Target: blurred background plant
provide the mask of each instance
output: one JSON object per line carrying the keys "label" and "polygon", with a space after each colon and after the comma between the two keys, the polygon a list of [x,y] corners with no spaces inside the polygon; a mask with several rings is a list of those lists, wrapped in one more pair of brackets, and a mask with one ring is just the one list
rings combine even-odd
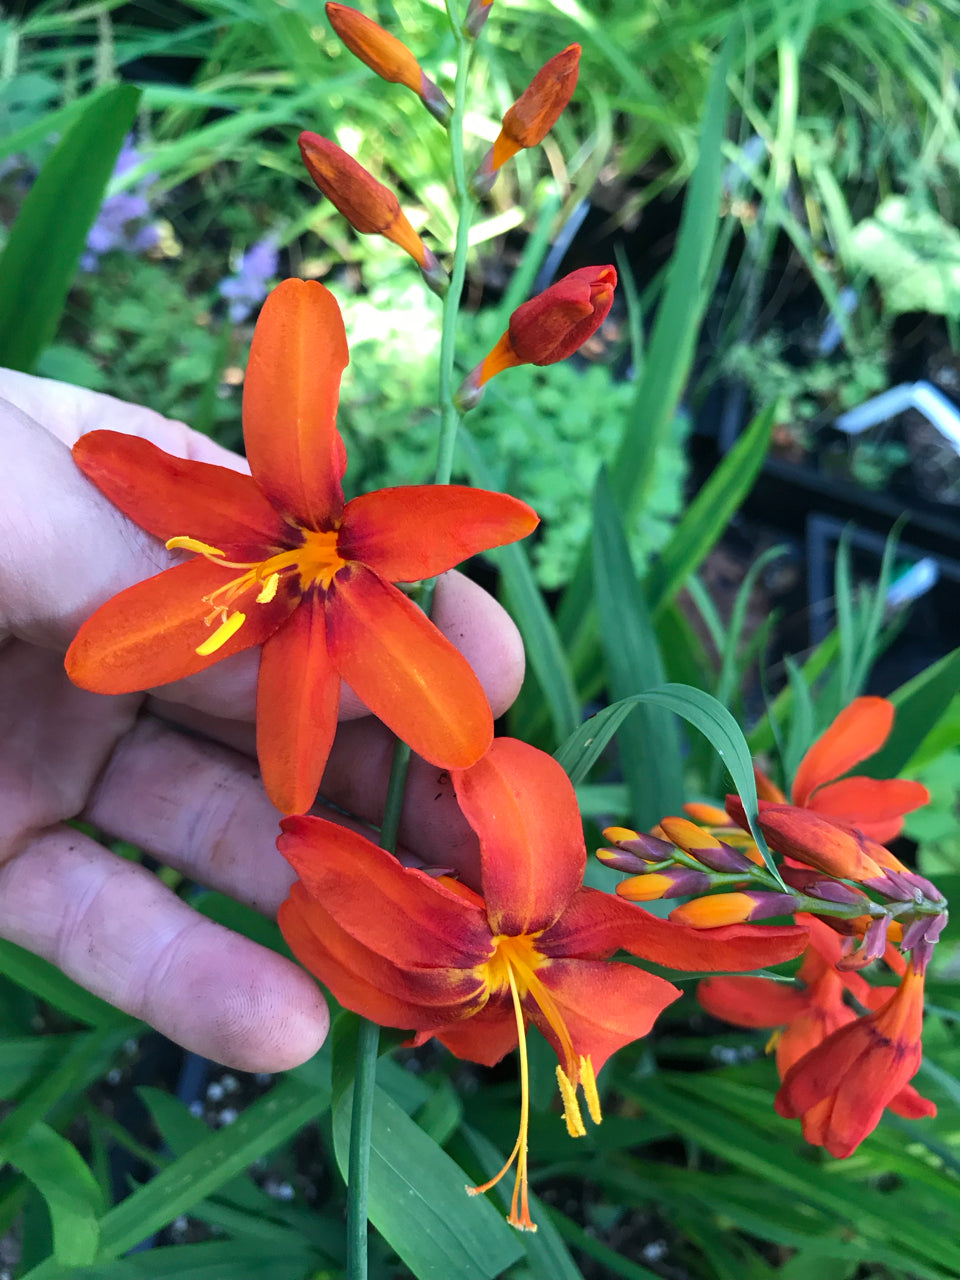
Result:
{"label": "blurred background plant", "polygon": [[[475,229],[460,347],[464,374],[496,340],[513,308],[556,275],[591,261],[617,261],[621,299],[597,342],[567,366],[516,369],[492,383],[462,436],[458,475],[526,497],[545,518],[535,544],[498,551],[483,567],[523,629],[530,676],[508,722],[512,732],[569,759],[584,715],[600,710],[574,773],[594,848],[605,823],[649,824],[688,798],[719,799],[730,784],[712,739],[658,707],[624,702],[671,679],[713,696],[749,727],[749,748],[787,778],[810,742],[859,691],[894,693],[896,736],[867,771],[923,779],[934,800],[907,820],[920,869],[959,894],[960,652],[954,646],[960,536],[955,506],[889,492],[918,436],[909,424],[838,450],[832,419],[895,381],[929,378],[957,397],[960,285],[957,85],[960,3],[881,0],[495,2],[466,120],[478,156],[495,137],[501,114],[547,58],[575,39],[584,46],[578,94],[541,151],[522,152],[498,181]],[[442,257],[455,229],[446,136],[409,93],[378,81],[335,40],[318,0],[48,1],[0,16],[0,360],[158,408],[238,448],[243,371],[255,314],[272,281],[292,274],[325,280],[342,302],[352,351],[340,409],[352,490],[426,480],[434,467],[437,303],[388,244],[354,236],[302,173],[295,142],[301,127],[329,135],[400,192],[405,211]],[[856,1279],[960,1276],[954,1227],[960,1207],[960,1000],[956,938],[947,933],[930,986],[929,1050],[921,1085],[942,1108],[936,1125],[889,1120],[844,1164],[813,1154],[771,1109],[774,1075],[761,1034],[721,1028],[685,997],[651,1039],[619,1056],[604,1078],[609,1122],[574,1150],[553,1113],[549,1051],[533,1037],[535,1185],[545,1201],[536,1238],[476,1230],[453,1158],[477,1181],[511,1142],[517,1084],[510,1065],[486,1075],[429,1048],[382,1062],[373,1274],[541,1279]],[[0,943],[0,1097],[16,1105],[0,1125],[0,1272],[33,1280],[341,1276],[343,1113],[330,1086],[336,1047],[281,1080],[241,1078],[178,1052],[17,948]],[[455,44],[440,5],[403,0],[376,13],[448,87]],[[194,905],[270,946],[283,947],[274,926],[224,898],[181,883]],[[838,521],[823,590],[813,588],[813,513]],[[901,584],[923,557],[934,562],[939,582],[910,608]],[[749,760],[746,742],[730,739],[722,759]],[[874,540],[841,531],[852,516]]]}

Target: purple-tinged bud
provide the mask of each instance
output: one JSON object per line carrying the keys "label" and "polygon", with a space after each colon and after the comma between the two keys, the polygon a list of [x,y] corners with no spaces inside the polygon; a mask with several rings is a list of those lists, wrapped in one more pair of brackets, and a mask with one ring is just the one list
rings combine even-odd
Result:
{"label": "purple-tinged bud", "polygon": [[710,928],[790,914],[797,908],[798,900],[794,895],[765,891],[748,891],[744,892],[723,893],[699,898],[675,908],[668,919],[698,928]]}
{"label": "purple-tinged bud", "polygon": [[707,893],[712,886],[711,878],[705,873],[686,868],[673,868],[662,872],[654,871],[632,877],[621,882],[616,887],[617,895],[634,902],[691,896]]}
{"label": "purple-tinged bud", "polygon": [[882,876],[863,880],[864,885],[868,888],[891,901],[908,902],[916,902],[920,892],[916,886],[910,883],[906,876],[902,873],[886,867]]}
{"label": "purple-tinged bud", "polygon": [[864,936],[862,944],[855,953],[843,957],[837,963],[838,970],[845,971],[859,970],[882,957],[886,948],[887,934],[891,921],[889,916],[885,914],[874,919],[868,927]]}
{"label": "purple-tinged bud", "polygon": [[661,820],[660,827],[675,844],[710,869],[722,873],[753,873],[754,865],[744,854],[685,818],[668,817]]}
{"label": "purple-tinged bud", "polygon": [[869,902],[865,895],[840,881],[827,878],[812,869],[796,867],[786,864],[780,867],[781,876],[789,886],[809,896],[836,903],[864,908]]}
{"label": "purple-tinged bud", "polygon": [[635,854],[622,849],[601,848],[596,850],[596,856],[601,863],[613,870],[623,872],[629,875],[638,875],[643,874],[650,869],[650,863]]}
{"label": "purple-tinged bud", "polygon": [[618,827],[610,827],[603,830],[604,837],[622,851],[633,854],[645,862],[662,862],[674,859],[677,851],[673,844],[646,833],[639,833],[630,829]]}
{"label": "purple-tinged bud", "polygon": [[492,0],[470,0],[466,17],[463,26],[464,33],[469,37],[474,39],[478,37],[486,22],[492,6]]}
{"label": "purple-tinged bud", "polygon": [[904,929],[900,947],[904,952],[912,950],[922,943],[933,945],[938,941],[940,935],[948,920],[947,912],[932,916],[925,916],[915,917]]}

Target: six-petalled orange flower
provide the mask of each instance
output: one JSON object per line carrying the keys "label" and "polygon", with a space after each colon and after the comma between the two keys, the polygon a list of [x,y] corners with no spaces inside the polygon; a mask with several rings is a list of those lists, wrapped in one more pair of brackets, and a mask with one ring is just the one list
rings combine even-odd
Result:
{"label": "six-petalled orange flower", "polygon": [[520,1132],[513,1153],[493,1185],[517,1161],[511,1223],[531,1230],[526,1187],[528,1094],[524,1031],[528,1019],[537,1025],[558,1053],[558,1077],[569,1132],[584,1133],[576,1089],[582,1086],[592,1118],[600,1118],[594,1075],[614,1051],[647,1033],[660,1011],[680,994],[673,985],[634,966],[608,960],[620,948],[657,964],[684,970],[744,969],[781,962],[802,950],[807,930],[793,926],[762,928],[735,926],[704,932],[669,923],[613,895],[582,887],[586,852],[574,789],[555,759],[522,742],[501,737],[474,767],[452,773],[457,799],[480,844],[480,894],[458,882],[405,867],[359,834],[317,817],[285,818],[279,848],[300,876],[278,916],[284,936],[300,961],[327,985],[341,1004],[379,1023],[416,1031],[418,1043],[434,1035],[457,1055],[490,1066],[520,1044],[522,1093]]}
{"label": "six-petalled orange flower", "polygon": [[486,697],[467,661],[395,585],[433,577],[481,550],[523,538],[538,522],[531,508],[513,497],[460,486],[408,486],[378,491],[344,502],[345,447],[335,425],[340,382],[348,356],[342,317],[334,296],[319,283],[290,279],[277,286],[263,307],[252,345],[243,400],[244,436],[252,475],[168,455],[142,439],[100,430],[81,437],[73,451],[81,470],[131,519],[192,559],[119,593],[85,622],[67,653],[70,678],[83,688],[109,694],[145,689],[185,677],[243,649],[262,644],[257,700],[257,748],[267,793],[283,813],[303,812],[313,803],[335,731],[341,678],[416,752],[443,768],[465,768],[481,756],[492,740],[492,717]]}
{"label": "six-petalled orange flower", "polygon": [[[828,924],[803,913],[796,918],[810,927],[810,942],[797,976],[797,986],[762,978],[728,976],[712,977],[698,984],[697,999],[710,1014],[739,1027],[782,1028],[775,1040],[777,1069],[784,1083],[776,1105],[782,1115],[801,1118],[805,1140],[826,1147],[834,1156],[847,1157],[879,1121],[885,1106],[901,1116],[915,1119],[936,1114],[936,1106],[907,1083],[920,1064],[917,982],[912,976],[902,996],[893,987],[872,987],[859,973],[838,968],[844,957],[844,940]],[[898,1022],[897,1038],[889,1040],[883,1029],[905,1006],[916,1021],[905,1041],[903,1021]],[[890,1006],[878,1031],[875,1014],[859,1019],[848,998],[877,1013]],[[889,946],[886,960],[902,970],[902,958]],[[813,1053],[830,1038],[825,1056]],[[832,1035],[849,1026],[849,1030],[836,1041]]]}
{"label": "six-petalled orange flower", "polygon": [[[799,764],[791,791],[792,805],[812,810],[827,819],[858,829],[883,845],[901,833],[904,815],[929,802],[929,792],[920,782],[902,779],[876,779],[865,776],[843,777],[848,771],[880,750],[891,732],[896,709],[890,701],[879,696],[856,697],[838,716],[806,753]],[[758,792],[761,799],[783,804],[787,797],[758,770]]]}

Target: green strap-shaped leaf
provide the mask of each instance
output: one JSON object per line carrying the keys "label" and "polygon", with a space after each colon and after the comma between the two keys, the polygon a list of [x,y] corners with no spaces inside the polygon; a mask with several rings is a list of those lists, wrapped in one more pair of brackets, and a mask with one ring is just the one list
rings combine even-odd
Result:
{"label": "green strap-shaped leaf", "polygon": [[891,696],[896,712],[893,730],[884,747],[863,766],[864,772],[873,777],[882,779],[894,777],[901,772],[919,746],[950,707],[951,702],[960,687],[960,648],[957,648],[896,690]]}
{"label": "green strap-shaped leaf", "polygon": [[773,425],[773,410],[766,410],[757,416],[723,459],[697,494],[650,573],[647,582],[647,597],[656,617],[666,607],[691,573],[695,571],[713,547],[753,486],[767,453]]}
{"label": "green strap-shaped leaf", "polygon": [[[642,588],[638,582],[617,506],[604,468],[600,469],[595,487],[593,509],[594,586],[611,695],[618,700],[664,684],[665,676],[658,643]],[[683,801],[683,770],[678,725],[666,707],[641,704],[621,726],[617,742],[624,775],[631,797],[631,821],[645,829],[679,809]]]}
{"label": "green strap-shaped leaf", "polygon": [[34,1123],[6,1153],[7,1157],[37,1188],[47,1204],[51,1220],[56,1261],[65,1266],[84,1266],[94,1261],[99,1243],[98,1215],[102,1208],[100,1188],[88,1167],[73,1145],[45,1123]]}
{"label": "green strap-shaped leaf", "polygon": [[[467,1177],[461,1168],[379,1086],[375,1089],[370,1163],[368,1212],[370,1221],[419,1280],[491,1280],[523,1255],[522,1243],[501,1214],[485,1196],[471,1197],[466,1194]],[[337,1161],[345,1179],[348,1165],[352,1087],[344,1091],[334,1111],[333,1133]]]}
{"label": "green strap-shaped leaf", "polygon": [[582,724],[554,755],[576,785],[582,782],[612,736],[635,707],[643,703],[664,707],[680,716],[706,736],[725,764],[743,804],[753,836],[768,868],[781,886],[786,890],[757,822],[758,802],[751,755],[742,731],[730,712],[708,693],[687,685],[667,684],[660,688],[631,696],[611,705]]}
{"label": "green strap-shaped leaf", "polygon": [[45,345],[54,337],[69,288],[75,275],[88,232],[95,219],[124,138],[134,119],[141,91],[132,85],[114,85],[94,93],[82,115],[71,124],[44,166],[22,206],[0,260],[0,364],[30,372]]}

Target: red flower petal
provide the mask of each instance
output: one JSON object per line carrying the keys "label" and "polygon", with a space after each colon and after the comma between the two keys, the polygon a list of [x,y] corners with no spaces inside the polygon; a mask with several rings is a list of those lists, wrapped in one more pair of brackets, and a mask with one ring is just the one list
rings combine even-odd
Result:
{"label": "red flower petal", "polygon": [[403,968],[461,967],[469,970],[488,960],[494,950],[484,910],[454,893],[421,871],[404,868],[394,857],[358,833],[318,817],[291,817],[284,819],[277,847],[298,873],[311,899],[354,939]]}
{"label": "red flower petal", "polygon": [[908,1119],[918,1119],[935,1116],[937,1112],[937,1106],[933,1101],[922,1096],[913,1086],[908,1084],[901,1089],[888,1104],[889,1109],[896,1114]]}
{"label": "red flower petal", "polygon": [[482,990],[479,994],[468,970],[405,970],[358,942],[338,926],[335,920],[316,906],[300,883],[293,883],[290,896],[281,904],[277,919],[284,937],[297,959],[328,988],[340,1004],[382,1025],[430,1031],[451,1021],[460,1012],[468,1013],[473,1005],[482,1002]]}
{"label": "red flower petal", "polygon": [[801,761],[793,783],[792,798],[794,805],[806,806],[812,794],[820,785],[837,778],[879,750],[890,733],[894,716],[894,707],[888,700],[877,697],[855,698],[836,718],[829,727],[810,748]]}
{"label": "red flower petal", "polygon": [[535,528],[540,518],[526,503],[507,495],[458,485],[401,486],[365,494],[347,503],[337,545],[343,559],[360,561],[388,582],[410,582],[432,577],[451,568],[479,552],[524,538]]}
{"label": "red flower petal", "polygon": [[256,583],[232,604],[232,609],[246,612],[247,620],[231,638],[211,655],[199,656],[195,650],[214,633],[202,620],[211,610],[203,597],[237,577],[237,570],[220,568],[199,557],[133,586],[108,600],[83,624],[67,652],[65,662],[68,675],[79,686],[97,693],[116,694],[148,689],[199,672],[233,654],[262,643],[279,627],[298,601],[281,587],[272,603],[261,605],[254,603],[262,584]]}
{"label": "red flower petal", "polygon": [[73,457],[82,471],[110,501],[141,527],[165,541],[176,536],[188,536],[220,548],[230,560],[258,560],[289,537],[289,528],[266,500],[252,477],[221,466],[172,456],[146,440],[112,431],[96,430],[81,437],[73,447]]}
{"label": "red flower petal", "polygon": [[266,792],[274,805],[285,814],[302,814],[314,803],[337,727],[340,676],[330,662],[326,643],[323,599],[315,592],[304,599],[289,620],[263,645],[257,691],[257,751]]}
{"label": "red flower petal", "polygon": [[873,828],[889,829],[891,825],[896,827],[895,835],[902,825],[902,816],[928,803],[930,798],[927,788],[918,782],[900,779],[877,780],[867,777],[851,777],[821,787],[811,798],[808,805],[810,809],[827,817],[859,828],[879,842],[883,843],[873,832]]}
{"label": "red flower petal", "polygon": [[487,1066],[493,1066],[518,1045],[517,1024],[512,1002],[494,997],[479,1012],[461,1021],[439,1028],[434,1034],[455,1056]]}
{"label": "red flower petal", "polygon": [[256,326],[244,383],[243,422],[247,457],[258,485],[275,508],[301,525],[316,530],[333,528],[343,506],[342,478],[346,464],[345,448],[335,425],[341,375],[349,360],[342,317],[333,295],[318,282],[287,279],[274,289],[266,300]]}
{"label": "red flower petal", "polygon": [[482,687],[466,660],[407,597],[359,563],[339,572],[327,597],[327,636],[331,655],[342,676],[365,704],[419,755],[443,769],[464,768],[474,763],[486,750],[492,739],[492,715]]}
{"label": "red flower petal", "polygon": [[785,1025],[804,1011],[807,1003],[805,994],[792,985],[757,977],[713,977],[698,983],[697,998],[702,1007],[712,1016],[735,1026],[751,1028],[773,1028]]}
{"label": "red flower petal", "polygon": [[546,955],[602,959],[621,949],[657,964],[684,971],[747,970],[778,964],[797,956],[805,947],[809,935],[805,927],[734,925],[702,930],[666,921],[614,895],[586,888],[576,894],[560,919],[538,939],[537,947]]}
{"label": "red flower petal", "polygon": [[[537,976],[551,993],[570,1036],[576,1054],[590,1057],[595,1073],[620,1048],[646,1035],[663,1009],[682,994],[669,982],[633,965],[577,960],[557,960],[538,969]],[[577,1064],[565,1064],[563,1050],[553,1029],[530,993],[523,1001],[525,1011],[553,1046],[569,1076]]]}
{"label": "red flower petal", "polygon": [[486,755],[470,769],[455,773],[453,779],[460,808],[481,841],[481,879],[488,916],[493,933],[515,935],[539,931],[556,921],[582,882],[586,859],[582,824],[573,788],[563,768],[550,756],[523,742],[503,737],[494,741]]}

